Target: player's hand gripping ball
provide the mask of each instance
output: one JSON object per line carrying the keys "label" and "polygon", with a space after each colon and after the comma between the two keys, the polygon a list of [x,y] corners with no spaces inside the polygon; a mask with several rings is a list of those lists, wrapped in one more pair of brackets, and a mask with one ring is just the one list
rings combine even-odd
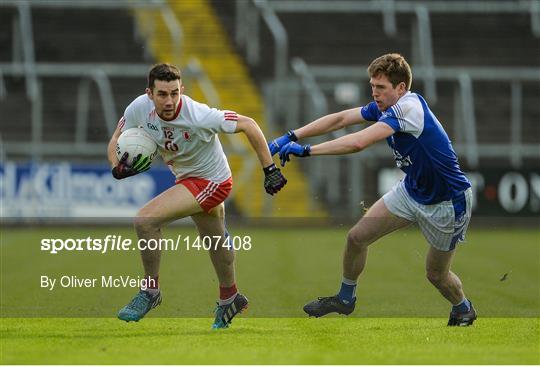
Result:
{"label": "player's hand gripping ball", "polygon": [[123,132],[118,139],[117,143],[116,152],[119,162],[117,166],[112,169],[112,174],[115,178],[120,179],[132,176],[145,171],[149,169],[153,160],[157,153],[157,145],[149,134],[141,128],[132,128]]}

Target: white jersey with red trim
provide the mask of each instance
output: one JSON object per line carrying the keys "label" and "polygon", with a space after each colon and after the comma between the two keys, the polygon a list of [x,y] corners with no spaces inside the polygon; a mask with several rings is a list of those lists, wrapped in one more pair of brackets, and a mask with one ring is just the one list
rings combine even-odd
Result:
{"label": "white jersey with red trim", "polygon": [[197,177],[220,183],[228,179],[232,175],[217,133],[234,133],[237,125],[238,116],[235,112],[219,110],[195,101],[186,95],[182,95],[177,110],[173,119],[167,122],[157,115],[153,101],[145,94],[136,98],[126,109],[124,115],[119,123],[122,132],[132,127],[141,127],[153,137],[157,145],[160,154],[178,180],[190,177]]}

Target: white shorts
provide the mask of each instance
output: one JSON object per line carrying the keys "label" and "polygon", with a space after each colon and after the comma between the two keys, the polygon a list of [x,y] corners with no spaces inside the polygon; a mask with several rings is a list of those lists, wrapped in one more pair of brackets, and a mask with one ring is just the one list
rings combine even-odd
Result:
{"label": "white shorts", "polygon": [[467,229],[471,218],[472,192],[470,187],[454,199],[431,205],[424,205],[417,202],[409,195],[405,188],[403,181],[400,181],[387,193],[383,197],[384,203],[390,212],[399,217],[404,218],[410,221],[417,222],[424,236],[430,245],[439,250],[444,251],[449,251],[454,250],[457,242],[464,242]]}

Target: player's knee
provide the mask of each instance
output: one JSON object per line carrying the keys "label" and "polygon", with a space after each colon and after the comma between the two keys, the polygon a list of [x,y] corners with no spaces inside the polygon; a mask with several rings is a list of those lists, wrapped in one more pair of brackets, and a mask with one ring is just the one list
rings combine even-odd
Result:
{"label": "player's knee", "polygon": [[427,278],[434,286],[439,287],[444,285],[448,276],[448,273],[445,273],[437,271],[431,271],[429,269],[426,273]]}
{"label": "player's knee", "polygon": [[215,217],[222,218],[226,217],[225,216],[225,213],[224,204],[222,203],[213,208],[209,211],[209,214]]}
{"label": "player's knee", "polygon": [[355,230],[351,230],[348,232],[347,239],[347,245],[350,247],[357,249],[361,249],[367,247],[369,244],[365,237],[362,233],[363,232]]}
{"label": "player's knee", "polygon": [[139,212],[134,220],[134,226],[138,234],[142,234],[151,233],[159,230],[160,228],[159,222],[153,217],[149,216],[142,212]]}

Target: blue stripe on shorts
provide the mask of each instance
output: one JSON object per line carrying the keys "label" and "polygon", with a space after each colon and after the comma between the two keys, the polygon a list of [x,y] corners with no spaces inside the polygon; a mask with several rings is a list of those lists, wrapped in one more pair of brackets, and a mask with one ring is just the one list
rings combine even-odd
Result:
{"label": "blue stripe on shorts", "polygon": [[454,233],[454,237],[452,238],[449,250],[453,250],[458,240],[463,237],[463,226],[466,222],[466,203],[465,192],[461,192],[455,197],[452,200],[455,216]]}

